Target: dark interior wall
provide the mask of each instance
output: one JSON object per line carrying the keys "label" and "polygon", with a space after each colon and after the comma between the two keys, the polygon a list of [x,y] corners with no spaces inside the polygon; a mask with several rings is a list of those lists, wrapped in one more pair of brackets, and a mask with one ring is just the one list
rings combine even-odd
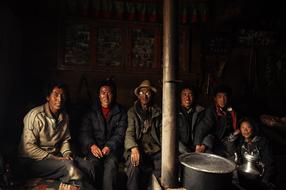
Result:
{"label": "dark interior wall", "polygon": [[[50,11],[48,16],[45,11],[41,13],[38,9],[40,4],[34,2],[0,1],[0,21],[1,25],[0,36],[0,84],[1,97],[0,104],[0,124],[1,134],[0,132],[1,150],[9,156],[16,154],[17,145],[21,133],[23,117],[31,107],[43,102],[42,91],[43,84],[51,75],[51,68],[55,65],[56,55],[56,42],[57,29],[55,28],[57,15],[55,10]],[[46,7],[43,11],[48,10],[49,6]]]}
{"label": "dark interior wall", "polygon": [[[285,93],[286,80],[285,73],[286,64],[283,57],[285,57],[285,18],[285,11],[283,11],[282,1],[276,1],[274,4],[267,1],[246,1],[242,0],[228,1],[212,1],[212,18],[208,25],[204,30],[204,34],[201,40],[205,40],[214,36],[225,41],[217,44],[226,49],[226,53],[219,53],[215,54],[209,53],[205,53],[205,61],[200,63],[204,65],[204,72],[209,69],[212,74],[217,74],[220,62],[225,62],[226,64],[220,77],[216,77],[217,81],[225,83],[231,86],[233,90],[233,98],[238,107],[246,114],[251,114],[256,116],[262,113],[270,113],[280,115],[285,115],[286,110]],[[275,41],[272,45],[258,45],[254,44],[255,40],[251,41],[251,39],[258,39],[263,32],[273,32]],[[243,38],[248,38],[250,43],[247,45],[239,42],[241,29],[245,29],[251,31]]]}
{"label": "dark interior wall", "polygon": [[1,25],[0,36],[0,88],[1,95],[0,104],[0,131],[1,129],[0,137],[1,141],[0,145],[1,149],[5,149],[10,152],[8,144],[13,144],[15,139],[16,138],[9,138],[17,136],[17,130],[15,128],[17,124],[19,113],[17,109],[21,104],[21,97],[23,96],[21,92],[16,90],[21,86],[21,81],[22,75],[21,71],[22,51],[22,33],[21,24],[9,7],[4,5],[0,4],[0,21]]}

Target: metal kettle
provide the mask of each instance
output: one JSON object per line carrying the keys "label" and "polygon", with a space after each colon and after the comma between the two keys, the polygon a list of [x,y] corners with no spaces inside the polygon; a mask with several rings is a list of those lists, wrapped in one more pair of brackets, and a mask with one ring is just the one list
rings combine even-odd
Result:
{"label": "metal kettle", "polygon": [[264,172],[264,168],[262,164],[258,162],[259,157],[259,153],[258,152],[254,152],[248,153],[249,152],[244,152],[243,157],[243,164],[238,167],[238,172],[246,177],[250,179],[256,179],[262,176]]}

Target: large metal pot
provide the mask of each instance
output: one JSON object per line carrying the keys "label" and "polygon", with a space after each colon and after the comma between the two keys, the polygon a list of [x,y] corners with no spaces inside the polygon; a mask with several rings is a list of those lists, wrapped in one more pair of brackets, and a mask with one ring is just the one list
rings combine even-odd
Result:
{"label": "large metal pot", "polygon": [[182,170],[182,182],[184,187],[188,190],[226,190],[231,189],[232,173],[235,169],[235,163],[223,157],[212,154],[204,153],[188,153],[180,156],[179,161],[183,165]]}

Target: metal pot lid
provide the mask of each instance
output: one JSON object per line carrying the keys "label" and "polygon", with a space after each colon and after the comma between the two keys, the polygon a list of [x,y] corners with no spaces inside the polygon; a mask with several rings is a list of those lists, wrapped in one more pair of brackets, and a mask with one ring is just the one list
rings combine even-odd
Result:
{"label": "metal pot lid", "polygon": [[193,170],[201,171],[209,173],[215,173],[219,174],[230,173],[234,171],[236,166],[235,167],[235,163],[227,159],[217,155],[206,153],[187,153],[180,156],[179,159],[182,165],[183,165],[188,168],[195,169]]}

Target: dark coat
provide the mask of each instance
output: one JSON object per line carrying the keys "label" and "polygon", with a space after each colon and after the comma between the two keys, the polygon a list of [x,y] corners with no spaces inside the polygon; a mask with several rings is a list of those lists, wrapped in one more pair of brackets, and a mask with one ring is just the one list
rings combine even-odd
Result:
{"label": "dark coat", "polygon": [[[200,144],[204,144],[210,149],[214,149],[216,144],[217,145],[222,144],[224,139],[230,135],[234,130],[235,127],[236,129],[236,125],[233,126],[234,120],[237,120],[235,111],[234,110],[228,111],[226,111],[227,115],[227,117],[222,117],[217,115],[215,105],[212,105],[206,109],[205,113],[203,118],[199,123],[196,130],[194,144],[196,145]],[[227,118],[230,119],[232,124],[229,127],[227,124]],[[207,139],[205,138],[208,137]]]}
{"label": "dark coat", "polygon": [[179,152],[183,153],[184,152],[188,152],[192,150],[194,150],[194,139],[196,127],[201,118],[203,114],[204,108],[201,106],[197,105],[196,108],[195,106],[191,112],[192,113],[187,113],[187,112],[184,108],[180,107],[178,115],[178,125],[177,129],[178,129],[177,135],[178,135],[179,148]]}
{"label": "dark coat", "polygon": [[101,149],[106,146],[110,148],[111,151],[116,152],[122,152],[123,148],[123,144],[125,136],[125,132],[127,127],[127,115],[123,107],[115,103],[111,108],[109,115],[106,122],[105,120],[100,107],[97,103],[93,106],[91,111],[86,114],[83,119],[81,127],[79,131],[79,140],[83,149],[82,148],[83,152],[86,156],[90,151],[90,146],[95,144]]}
{"label": "dark coat", "polygon": [[[125,146],[125,156],[127,156],[131,148],[135,147],[139,147],[140,149],[141,144],[143,123],[143,119],[139,113],[139,111],[136,105],[138,101],[129,109],[128,114],[128,127],[126,131]],[[152,114],[152,118],[151,135],[155,141],[159,144],[161,144],[161,119],[162,119],[161,115],[161,111],[160,107],[152,106],[151,110]]]}

